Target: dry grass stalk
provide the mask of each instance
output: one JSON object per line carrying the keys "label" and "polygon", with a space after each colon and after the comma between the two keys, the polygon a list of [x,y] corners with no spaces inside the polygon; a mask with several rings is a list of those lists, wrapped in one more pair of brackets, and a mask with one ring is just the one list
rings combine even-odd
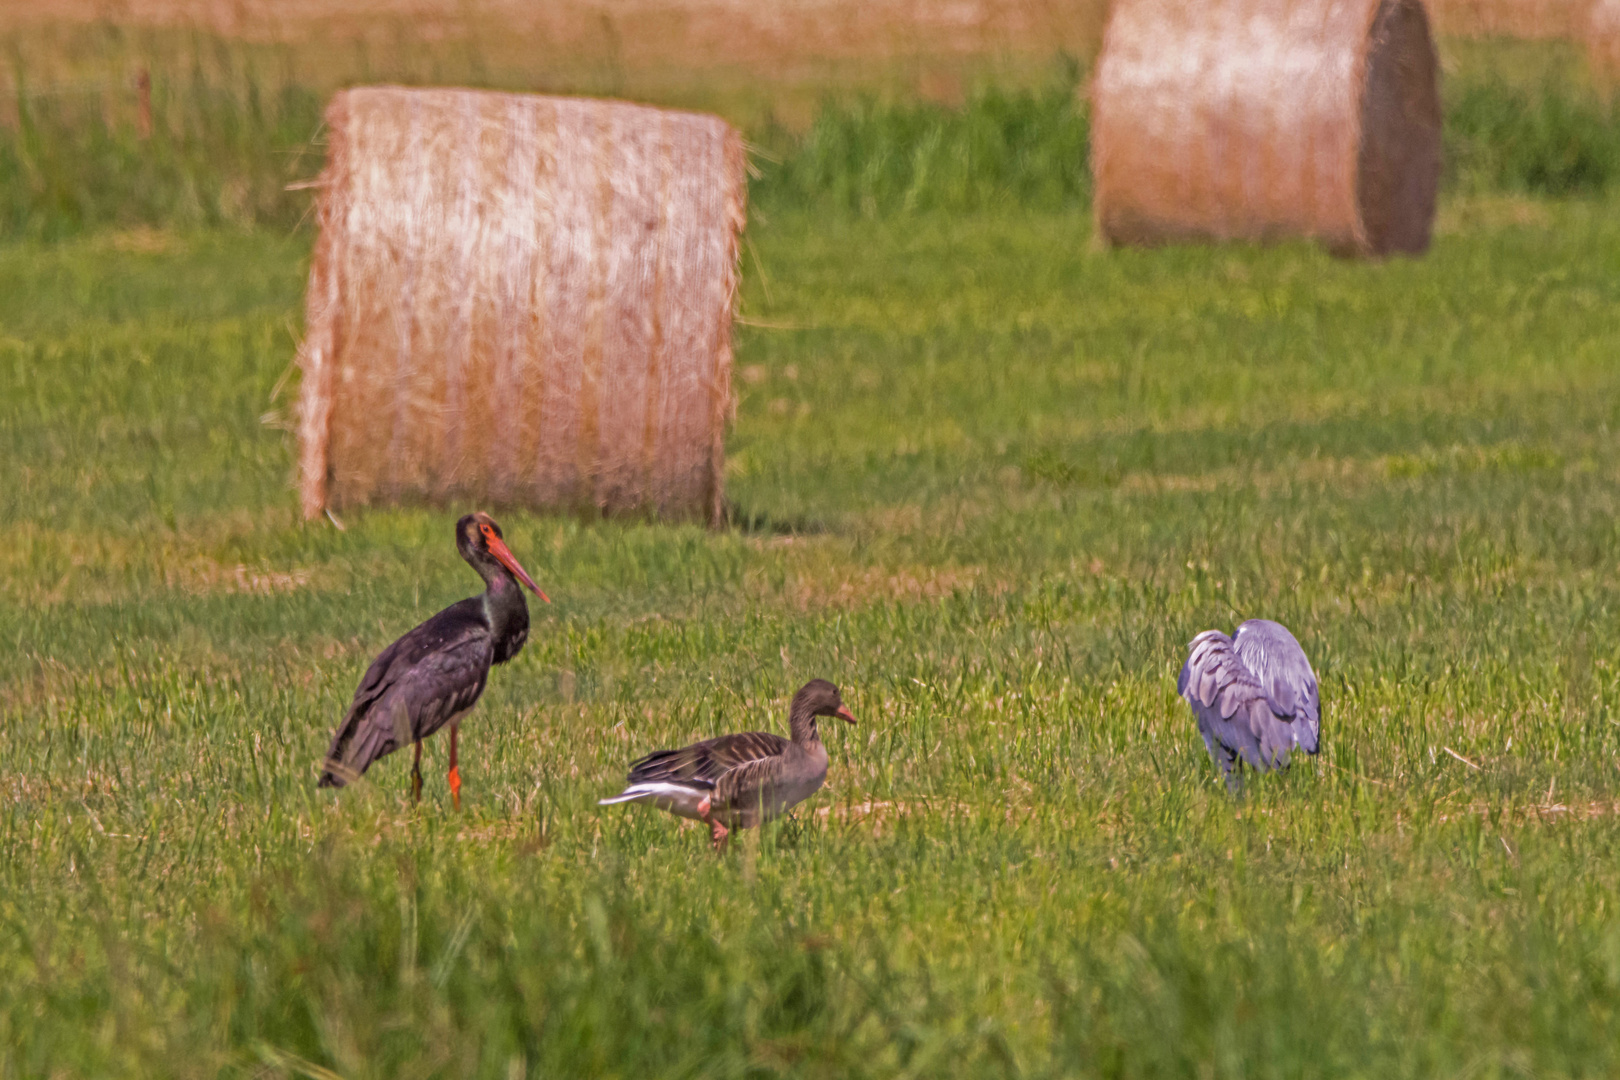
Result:
{"label": "dry grass stalk", "polygon": [[1367,256],[1423,252],[1429,243],[1440,173],[1439,65],[1420,0],[1118,0],[1110,21],[1093,86],[1093,164],[1098,235],[1112,244],[1148,244],[1200,239],[1270,240],[1294,236],[1313,237],[1340,254]]}
{"label": "dry grass stalk", "polygon": [[737,133],[718,118],[605,101],[452,90],[361,88],[337,94],[328,110],[329,159],[321,180],[320,229],[308,286],[300,422],[304,514],[380,499],[469,497],[507,503],[716,520],[721,512],[722,437],[730,406],[731,330],[745,192],[743,148]]}

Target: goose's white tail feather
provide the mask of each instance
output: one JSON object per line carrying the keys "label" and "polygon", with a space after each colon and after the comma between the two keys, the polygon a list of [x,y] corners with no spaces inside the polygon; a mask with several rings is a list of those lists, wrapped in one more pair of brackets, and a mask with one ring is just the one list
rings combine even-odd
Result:
{"label": "goose's white tail feather", "polygon": [[680,816],[701,820],[703,814],[699,809],[700,804],[705,803],[712,792],[707,788],[667,782],[652,782],[632,785],[616,796],[598,801],[601,806],[637,802],[650,804]]}

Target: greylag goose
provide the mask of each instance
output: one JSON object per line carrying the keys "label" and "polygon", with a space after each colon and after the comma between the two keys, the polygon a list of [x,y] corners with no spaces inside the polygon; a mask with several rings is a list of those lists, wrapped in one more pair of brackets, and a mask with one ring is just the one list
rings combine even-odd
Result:
{"label": "greylag goose", "polygon": [[523,648],[529,628],[529,615],[519,581],[544,601],[549,601],[505,545],[499,526],[486,514],[479,512],[463,516],[456,525],[457,550],[487,583],[485,593],[451,605],[396,640],[369,666],[329,747],[318,787],[341,787],[365,772],[373,762],[412,741],[415,751],[412,773],[412,800],[418,800],[422,789],[421,742],[448,723],[451,728],[447,780],[457,810],[461,785],[457,761],[457,738],[460,719],[475,705],[484,690],[491,665],[508,661]]}
{"label": "greylag goose", "polygon": [[1190,704],[1207,748],[1234,794],[1242,789],[1241,767],[1245,762],[1260,773],[1287,766],[1291,749],[1298,748],[1312,755],[1318,753],[1320,727],[1318,681],[1299,643],[1285,627],[1270,620],[1254,619],[1242,623],[1231,638],[1215,629],[1198,634],[1190,644],[1190,653],[1178,679],[1178,691]]}
{"label": "greylag goose", "polygon": [[829,758],[817,732],[817,716],[835,716],[853,724],[856,719],[843,703],[838,688],[823,678],[807,682],[794,696],[789,713],[791,740],[765,731],[721,736],[678,749],[656,751],[631,764],[627,787],[617,796],[600,800],[599,805],[639,802],[656,806],[679,816],[707,822],[715,849],[723,848],[730,829],[760,826],[813,794],[824,784]]}

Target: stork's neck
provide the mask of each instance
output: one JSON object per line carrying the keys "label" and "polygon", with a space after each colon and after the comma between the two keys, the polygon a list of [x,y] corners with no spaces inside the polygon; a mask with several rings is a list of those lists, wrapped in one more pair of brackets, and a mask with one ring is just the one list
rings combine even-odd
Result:
{"label": "stork's neck", "polygon": [[[515,638],[520,640],[528,631],[529,615],[520,584],[505,568],[497,564],[487,570],[483,566],[478,567],[485,577],[486,589],[483,598],[484,609],[494,638],[498,645]],[[497,652],[506,651],[498,647]]]}

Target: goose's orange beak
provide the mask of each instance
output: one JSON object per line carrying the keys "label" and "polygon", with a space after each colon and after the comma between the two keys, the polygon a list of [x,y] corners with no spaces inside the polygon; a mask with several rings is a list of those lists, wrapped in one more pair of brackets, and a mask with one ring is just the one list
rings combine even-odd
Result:
{"label": "goose's orange beak", "polygon": [[549,598],[537,585],[519,563],[500,537],[485,533],[486,544],[491,554],[507,569],[543,601],[549,603]]}
{"label": "goose's orange beak", "polygon": [[841,705],[833,714],[851,724],[857,723],[856,718],[846,706]]}

